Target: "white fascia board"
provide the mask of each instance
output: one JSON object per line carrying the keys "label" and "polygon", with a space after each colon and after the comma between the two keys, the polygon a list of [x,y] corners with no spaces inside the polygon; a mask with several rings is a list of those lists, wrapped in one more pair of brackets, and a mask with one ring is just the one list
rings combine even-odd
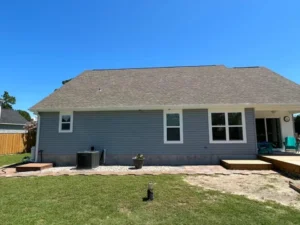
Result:
{"label": "white fascia board", "polygon": [[47,108],[32,110],[31,111],[36,113],[39,112],[50,112],[73,111],[116,111],[139,110],[156,110],[175,109],[173,110],[180,109],[197,109],[220,108],[226,108],[230,109],[235,108],[254,108],[257,110],[286,110],[300,112],[300,104],[256,104],[244,103],[242,104],[198,104],[176,105],[158,105],[142,106],[144,105],[138,106],[120,106],[98,107],[93,107],[89,108],[85,107],[81,108],[65,108],[59,109]]}
{"label": "white fascia board", "polygon": [[2,129],[0,129],[0,133],[4,134],[2,133],[7,134],[12,134],[16,133],[14,134],[21,133],[29,133],[25,130],[17,130],[9,129],[11,130],[6,129],[8,130]]}
{"label": "white fascia board", "polygon": [[0,125],[14,125],[18,126],[21,125],[25,126],[26,124],[12,123],[0,123]]}

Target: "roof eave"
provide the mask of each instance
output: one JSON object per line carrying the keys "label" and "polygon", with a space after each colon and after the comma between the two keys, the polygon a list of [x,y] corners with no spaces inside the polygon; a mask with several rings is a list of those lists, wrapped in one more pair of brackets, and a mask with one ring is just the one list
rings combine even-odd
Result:
{"label": "roof eave", "polygon": [[24,125],[22,126],[26,125],[26,123],[22,124],[24,123],[2,123],[0,122],[1,125]]}
{"label": "roof eave", "polygon": [[81,107],[67,108],[30,108],[29,110],[34,113],[45,112],[50,112],[73,111],[114,111],[137,110],[152,110],[175,109],[196,109],[219,108],[254,108],[258,110],[300,110],[300,102],[297,104],[288,104],[290,103],[281,104],[275,103],[269,104],[241,103],[239,104],[203,104],[171,105],[150,105],[128,106],[116,106],[96,107],[92,107],[86,108],[88,107],[79,108]]}

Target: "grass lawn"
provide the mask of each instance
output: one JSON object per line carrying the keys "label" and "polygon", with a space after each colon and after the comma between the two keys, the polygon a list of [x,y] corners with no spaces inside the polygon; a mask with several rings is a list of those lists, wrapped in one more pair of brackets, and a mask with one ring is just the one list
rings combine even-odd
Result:
{"label": "grass lawn", "polygon": [[[14,178],[0,178],[0,185],[1,189],[0,206],[1,225],[14,224],[21,225],[25,224],[32,225],[36,224],[40,225],[47,224],[63,225],[102,224],[171,224],[223,224],[237,225],[256,224],[300,224],[300,211],[269,202],[265,203],[249,200],[244,197],[225,194],[214,191],[207,191],[189,185],[182,180],[182,176],[172,175],[163,175],[161,176],[70,176],[48,177]],[[143,202],[142,198],[146,196],[146,188],[149,181],[155,182],[155,200],[151,202]]]}
{"label": "grass lawn", "polygon": [[24,157],[26,156],[30,156],[30,153],[25,153],[23,154],[6,155],[0,155],[0,167],[6,165],[8,165],[21,162]]}

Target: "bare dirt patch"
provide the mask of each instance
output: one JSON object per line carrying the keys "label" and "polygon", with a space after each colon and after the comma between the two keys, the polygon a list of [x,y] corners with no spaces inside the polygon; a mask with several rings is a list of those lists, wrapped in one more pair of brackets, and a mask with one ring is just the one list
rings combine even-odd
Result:
{"label": "bare dirt patch", "polygon": [[295,191],[289,187],[289,181],[294,181],[279,174],[265,175],[255,175],[257,174],[245,175],[233,174],[231,175],[221,175],[207,176],[203,175],[195,176],[187,176],[184,180],[192,185],[203,187],[205,189],[218,190],[218,191],[230,193],[239,195],[243,195],[251,199],[262,201],[274,201],[283,205],[290,206],[300,209],[300,194]]}

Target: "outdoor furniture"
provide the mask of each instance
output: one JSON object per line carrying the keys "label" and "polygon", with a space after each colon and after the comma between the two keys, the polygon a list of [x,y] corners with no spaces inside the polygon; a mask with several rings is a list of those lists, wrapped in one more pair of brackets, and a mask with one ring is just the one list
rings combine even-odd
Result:
{"label": "outdoor furniture", "polygon": [[288,149],[294,149],[297,153],[299,150],[299,142],[297,142],[296,138],[291,136],[289,136],[285,138],[285,142],[283,142],[283,143],[285,147],[285,152]]}
{"label": "outdoor furniture", "polygon": [[271,143],[267,142],[261,142],[257,144],[258,148],[258,153],[261,154],[272,154],[273,152],[273,147]]}

